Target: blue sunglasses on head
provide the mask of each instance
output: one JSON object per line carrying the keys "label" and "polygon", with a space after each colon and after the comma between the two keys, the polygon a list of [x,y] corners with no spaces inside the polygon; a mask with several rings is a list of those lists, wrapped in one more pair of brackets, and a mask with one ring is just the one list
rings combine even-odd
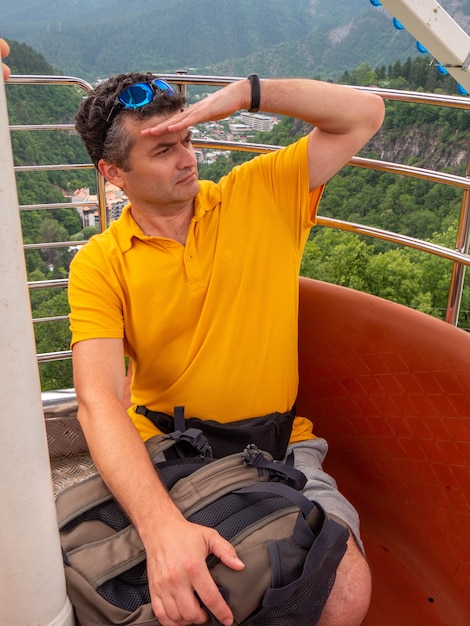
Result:
{"label": "blue sunglasses on head", "polygon": [[158,93],[162,92],[172,96],[176,95],[176,91],[163,79],[156,79],[148,83],[142,82],[133,84],[123,90],[115,100],[106,120],[106,127],[105,132],[107,132],[117,112],[123,109],[134,109],[143,107],[152,102]]}

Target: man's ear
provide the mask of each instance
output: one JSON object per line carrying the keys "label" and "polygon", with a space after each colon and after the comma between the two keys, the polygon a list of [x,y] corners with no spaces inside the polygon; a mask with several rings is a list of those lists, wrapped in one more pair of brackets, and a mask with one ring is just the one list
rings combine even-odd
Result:
{"label": "man's ear", "polygon": [[121,169],[117,166],[104,160],[105,159],[100,159],[97,165],[97,168],[104,178],[116,186],[122,188],[124,183]]}

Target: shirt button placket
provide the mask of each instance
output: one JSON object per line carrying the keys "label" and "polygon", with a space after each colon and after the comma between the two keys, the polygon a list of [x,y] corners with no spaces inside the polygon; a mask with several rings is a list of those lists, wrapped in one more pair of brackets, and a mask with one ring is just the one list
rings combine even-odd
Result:
{"label": "shirt button placket", "polygon": [[184,263],[187,279],[190,284],[196,287],[202,282],[202,277],[197,257],[191,250],[186,249],[184,253]]}

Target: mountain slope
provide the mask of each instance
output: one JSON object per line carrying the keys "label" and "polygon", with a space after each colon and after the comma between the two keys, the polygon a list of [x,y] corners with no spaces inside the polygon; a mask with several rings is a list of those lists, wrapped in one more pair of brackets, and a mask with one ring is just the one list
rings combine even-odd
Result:
{"label": "mountain slope", "polygon": [[203,69],[217,74],[238,75],[245,75],[250,69],[254,69],[264,76],[319,76],[324,79],[328,78],[335,79],[346,70],[352,70],[362,63],[366,63],[374,67],[393,63],[398,59],[404,59],[417,53],[414,39],[405,31],[399,32],[393,28],[389,16],[383,12],[368,11],[352,18],[348,23],[332,30],[318,30],[301,39],[280,44],[269,49],[260,51],[243,58],[224,61]]}
{"label": "mountain slope", "polygon": [[61,3],[50,0],[18,0],[13,9],[9,0],[0,0],[0,11],[4,12],[2,34],[10,38],[26,42],[43,54],[50,63],[72,73],[103,75],[119,71],[147,68],[163,71],[169,71],[189,66],[198,66],[240,56],[290,40],[306,36],[313,23],[310,0],[297,0],[294,4],[289,0],[237,0],[200,0],[196,3],[185,0],[141,0],[131,3],[120,0],[87,0],[83,2]]}
{"label": "mountain slope", "polygon": [[[266,76],[290,75],[315,76],[334,79],[364,62],[373,67],[389,64],[417,53],[414,40],[407,32],[394,29],[390,16],[385,9],[373,7],[368,0],[232,0],[78,0],[15,0],[0,0],[1,30],[2,36],[24,42],[43,54],[47,61],[64,73],[78,75],[91,81],[115,72],[134,70],[150,70],[163,73],[192,68],[196,71],[243,76],[254,69]],[[441,0],[442,6],[452,14],[464,29],[470,30],[470,0]]]}

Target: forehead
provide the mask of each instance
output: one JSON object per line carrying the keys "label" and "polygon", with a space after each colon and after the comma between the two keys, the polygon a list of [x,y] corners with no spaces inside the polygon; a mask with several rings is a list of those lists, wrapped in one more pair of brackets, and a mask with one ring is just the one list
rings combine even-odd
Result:
{"label": "forehead", "polygon": [[129,139],[128,155],[129,163],[133,163],[132,168],[134,168],[136,160],[151,158],[155,151],[163,147],[173,146],[180,142],[184,142],[186,138],[191,135],[191,131],[188,129],[182,131],[172,132],[166,132],[157,136],[153,135],[141,135],[143,129],[150,128],[169,118],[174,114],[169,115],[157,115],[142,119],[135,119],[128,115],[124,121],[124,127]]}
{"label": "forehead", "polygon": [[169,113],[171,114],[157,115],[150,116],[142,119],[128,115],[124,117],[123,122],[124,128],[131,137],[134,143],[138,142],[141,144],[150,142],[154,144],[163,143],[173,140],[178,139],[181,134],[180,132],[174,133],[167,132],[157,136],[142,136],[141,131],[147,128],[150,128],[172,117],[176,113]]}
{"label": "forehead", "polygon": [[154,126],[171,117],[174,113],[159,115],[161,114],[152,115],[148,117],[140,118],[131,114],[126,114],[124,113],[122,122],[126,130],[130,133],[135,134],[139,134],[143,129],[148,128]]}

